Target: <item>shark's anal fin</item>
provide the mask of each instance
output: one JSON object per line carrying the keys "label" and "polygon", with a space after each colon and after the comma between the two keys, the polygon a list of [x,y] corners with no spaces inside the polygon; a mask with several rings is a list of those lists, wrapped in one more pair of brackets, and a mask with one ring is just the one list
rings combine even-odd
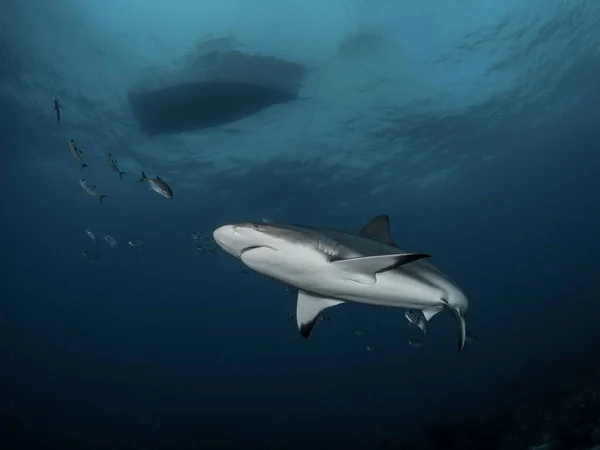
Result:
{"label": "shark's anal fin", "polygon": [[402,253],[400,254],[381,255],[373,256],[352,258],[336,261],[332,263],[339,269],[348,273],[347,278],[361,284],[373,284],[377,281],[375,275],[421,259],[430,257],[430,255],[422,253]]}
{"label": "shark's anal fin", "polygon": [[312,330],[320,315],[325,309],[344,303],[343,301],[319,296],[300,290],[298,290],[296,317],[298,328],[302,337],[308,338]]}
{"label": "shark's anal fin", "polygon": [[391,237],[390,226],[390,221],[389,216],[385,215],[380,215],[375,217],[368,223],[363,227],[359,234],[373,239],[395,247],[397,246]]}

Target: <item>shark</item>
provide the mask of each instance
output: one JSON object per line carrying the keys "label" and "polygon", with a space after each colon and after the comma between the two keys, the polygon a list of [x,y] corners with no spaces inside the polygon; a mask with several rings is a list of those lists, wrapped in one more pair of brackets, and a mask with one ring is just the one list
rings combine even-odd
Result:
{"label": "shark", "polygon": [[413,253],[400,249],[391,238],[389,215],[379,215],[370,220],[358,233],[301,225],[278,224],[271,222],[243,222],[221,226],[214,230],[213,238],[222,249],[256,272],[294,287],[298,290],[296,310],[297,325],[302,337],[308,338],[322,313],[327,309],[347,302],[419,310],[427,322],[443,310],[451,311],[459,326],[458,350],[463,350],[467,336],[466,320],[469,303],[465,294],[455,282],[429,262],[430,255],[426,253]]}

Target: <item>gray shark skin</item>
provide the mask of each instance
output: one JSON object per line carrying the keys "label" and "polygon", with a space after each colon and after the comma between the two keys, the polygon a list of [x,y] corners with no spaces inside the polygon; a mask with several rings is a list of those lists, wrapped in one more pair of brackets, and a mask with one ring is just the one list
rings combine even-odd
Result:
{"label": "gray shark skin", "polygon": [[459,351],[463,349],[466,338],[466,315],[468,308],[468,301],[462,290],[447,276],[425,260],[429,255],[422,253],[409,253],[399,248],[391,238],[388,215],[381,215],[374,218],[357,234],[333,229],[259,222],[246,222],[221,226],[213,232],[213,237],[221,248],[255,271],[298,289],[296,320],[301,335],[307,338],[322,312],[326,309],[348,301],[374,305],[420,310],[428,323],[437,313],[445,309],[452,311],[459,324]]}

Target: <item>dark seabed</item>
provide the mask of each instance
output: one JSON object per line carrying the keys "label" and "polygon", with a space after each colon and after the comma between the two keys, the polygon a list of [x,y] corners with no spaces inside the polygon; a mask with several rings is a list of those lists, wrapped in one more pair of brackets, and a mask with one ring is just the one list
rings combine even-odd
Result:
{"label": "dark seabed", "polygon": [[[0,300],[0,449],[209,449],[600,450],[600,300],[597,263],[600,250],[600,4],[595,0],[533,0],[529,2],[285,0],[180,2],[25,1],[0,3],[0,86],[3,294]],[[426,337],[405,319],[404,310],[349,303],[327,310],[307,340],[301,337],[295,322],[296,291],[251,270],[216,246],[211,231],[224,224],[243,221],[308,224],[356,232],[378,214],[389,214],[393,239],[405,250],[431,254],[431,262],[457,282],[469,298],[468,328],[477,338],[457,353],[457,326],[450,313],[442,312],[429,323]],[[138,88],[162,89],[163,75],[184,72],[203,41],[229,37],[247,52],[271,55],[304,65],[310,71],[296,99],[279,103],[252,95],[253,107],[238,96],[211,97],[217,115],[234,103],[247,116],[224,125],[193,100],[152,126],[161,133],[152,137],[141,129],[127,95]],[[142,169],[149,178],[159,177],[173,188],[173,199],[163,198],[139,180]],[[82,177],[106,197],[102,204],[78,186]],[[68,140],[75,140],[85,168],[69,152]],[[123,179],[106,163],[107,152],[115,158]],[[251,75],[235,71],[227,75],[234,84]],[[57,96],[62,106],[59,125],[53,107]],[[103,237],[107,233],[119,243],[112,250]],[[196,130],[199,119],[219,125]]]}

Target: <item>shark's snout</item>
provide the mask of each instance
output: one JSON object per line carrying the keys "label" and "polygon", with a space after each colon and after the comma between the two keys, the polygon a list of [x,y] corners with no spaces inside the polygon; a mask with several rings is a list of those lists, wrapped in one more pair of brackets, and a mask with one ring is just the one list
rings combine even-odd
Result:
{"label": "shark's snout", "polygon": [[246,226],[243,224],[238,224],[236,225],[225,225],[220,227],[213,231],[213,238],[220,247],[228,253],[237,258],[240,258],[242,253],[248,248],[256,245],[257,236]]}
{"label": "shark's snout", "polygon": [[218,245],[224,250],[232,255],[232,256],[239,257],[239,252],[236,252],[235,245],[235,233],[233,225],[225,225],[218,228],[213,231],[213,238]]}
{"label": "shark's snout", "polygon": [[233,227],[230,225],[225,225],[218,228],[213,231],[213,237],[214,239],[219,245],[226,240],[228,235],[232,235],[233,231]]}

